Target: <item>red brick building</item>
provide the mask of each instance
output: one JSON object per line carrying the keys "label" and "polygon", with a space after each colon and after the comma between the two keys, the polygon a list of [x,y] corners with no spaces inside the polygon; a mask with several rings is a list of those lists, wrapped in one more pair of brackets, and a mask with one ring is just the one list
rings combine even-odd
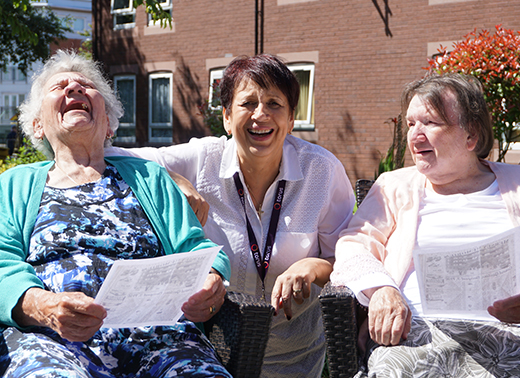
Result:
{"label": "red brick building", "polygon": [[[208,97],[210,80],[218,77],[220,70],[236,56],[255,54],[255,50],[275,54],[283,58],[305,84],[302,98],[310,100],[299,111],[296,135],[329,149],[342,161],[351,179],[372,178],[380,157],[391,144],[391,126],[385,122],[399,114],[399,97],[404,84],[424,75],[428,57],[436,53],[439,45],[448,46],[476,28],[492,30],[499,24],[508,29],[520,30],[520,1],[516,0],[191,0],[163,0],[164,7],[172,9],[173,29],[150,26],[143,7],[132,9],[132,0],[94,1],[93,6],[94,55],[103,63],[124,101],[127,113],[118,136],[118,144],[133,145],[162,145],[187,141],[190,137],[210,134],[203,124],[197,106]],[[256,9],[263,10],[255,23]]]}

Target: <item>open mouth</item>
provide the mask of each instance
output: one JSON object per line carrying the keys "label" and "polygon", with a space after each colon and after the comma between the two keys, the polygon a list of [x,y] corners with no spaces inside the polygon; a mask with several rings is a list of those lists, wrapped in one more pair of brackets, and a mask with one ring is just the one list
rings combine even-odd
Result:
{"label": "open mouth", "polygon": [[83,102],[74,102],[70,104],[65,108],[65,112],[67,112],[73,110],[78,110],[89,111],[89,107],[87,103]]}
{"label": "open mouth", "polygon": [[254,136],[266,136],[271,134],[275,131],[272,129],[248,129],[248,133]]}

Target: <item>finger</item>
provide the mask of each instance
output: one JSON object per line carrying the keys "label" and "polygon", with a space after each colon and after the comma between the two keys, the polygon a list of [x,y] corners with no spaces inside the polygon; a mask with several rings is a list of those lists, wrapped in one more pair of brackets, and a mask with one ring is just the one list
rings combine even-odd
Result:
{"label": "finger", "polygon": [[312,283],[305,281],[303,281],[303,297],[305,298],[309,298],[311,293],[311,289]]}
{"label": "finger", "polygon": [[271,295],[271,304],[274,308],[275,310],[275,314],[273,315],[277,316],[279,310],[282,306],[281,297],[281,283],[279,278],[277,278],[273,287],[273,289]]}
{"label": "finger", "polygon": [[411,329],[412,316],[412,312],[410,311],[408,311],[408,315],[406,320],[405,325],[402,336],[403,340],[406,340]]}
{"label": "finger", "polygon": [[293,286],[292,293],[294,299],[297,304],[302,304],[304,300],[303,299],[304,295],[302,287],[303,285],[301,281],[296,281]]}

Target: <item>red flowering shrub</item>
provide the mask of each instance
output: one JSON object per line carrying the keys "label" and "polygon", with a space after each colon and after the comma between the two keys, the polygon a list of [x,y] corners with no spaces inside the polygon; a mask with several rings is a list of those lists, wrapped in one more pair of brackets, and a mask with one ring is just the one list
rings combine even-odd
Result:
{"label": "red flowering shrub", "polygon": [[472,75],[479,79],[484,88],[484,94],[493,120],[495,137],[499,142],[499,155],[497,161],[503,161],[511,143],[520,135],[520,32],[504,29],[499,24],[494,34],[484,30],[477,34],[476,30],[465,36],[463,40],[455,44],[453,50],[448,53],[446,47],[441,46],[440,55],[429,60],[429,69],[440,73],[451,72],[458,72]]}

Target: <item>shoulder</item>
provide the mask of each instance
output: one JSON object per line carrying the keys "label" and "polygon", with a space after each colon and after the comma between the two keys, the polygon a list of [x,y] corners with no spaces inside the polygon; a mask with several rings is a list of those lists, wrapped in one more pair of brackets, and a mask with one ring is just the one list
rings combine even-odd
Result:
{"label": "shoulder", "polygon": [[336,166],[342,166],[342,165],[335,155],[323,147],[306,141],[288,134],[286,138],[286,144],[294,149],[298,157],[302,170],[309,170],[309,167],[315,164],[327,165],[331,167]]}
{"label": "shoulder", "polygon": [[[497,174],[514,174],[518,175],[520,172],[520,165],[514,164],[505,163],[488,161],[486,160],[481,161],[486,165],[488,165],[493,172]],[[515,178],[517,176],[515,176],[511,178]]]}
{"label": "shoulder", "polygon": [[22,164],[9,169],[0,175],[0,180],[4,181],[8,180],[15,181],[25,181],[30,177],[35,177],[41,175],[46,174],[48,170],[52,165],[54,161],[42,161],[44,162],[39,162],[27,164]]}
{"label": "shoulder", "polygon": [[374,185],[375,187],[379,187],[383,192],[396,192],[409,191],[419,186],[424,186],[425,176],[418,172],[416,166],[410,166],[381,174],[376,181]]}

